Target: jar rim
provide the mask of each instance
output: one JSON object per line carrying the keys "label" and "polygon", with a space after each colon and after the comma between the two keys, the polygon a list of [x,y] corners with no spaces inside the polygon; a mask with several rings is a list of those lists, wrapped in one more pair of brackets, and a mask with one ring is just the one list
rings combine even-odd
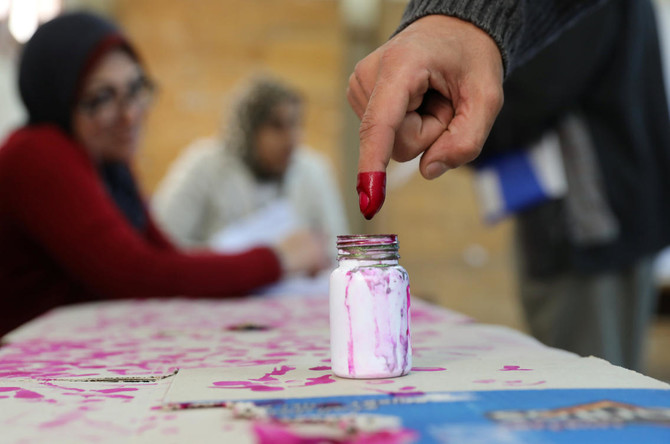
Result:
{"label": "jar rim", "polygon": [[374,260],[395,260],[399,258],[398,249],[399,246],[396,234],[357,234],[355,235],[341,235],[337,237],[338,260],[343,259],[357,259],[361,260],[365,259]]}
{"label": "jar rim", "polygon": [[397,234],[354,234],[352,235],[337,235],[337,243],[338,247],[357,246],[391,245],[398,245]]}

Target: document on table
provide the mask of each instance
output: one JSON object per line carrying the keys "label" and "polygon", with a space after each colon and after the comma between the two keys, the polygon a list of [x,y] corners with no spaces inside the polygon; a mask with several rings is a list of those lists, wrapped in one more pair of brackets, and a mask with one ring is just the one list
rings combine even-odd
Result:
{"label": "document on table", "polygon": [[[215,251],[232,254],[262,245],[271,245],[275,244],[288,235],[303,227],[294,208],[287,199],[281,198],[269,204],[248,216],[226,227],[214,236],[210,243],[210,247]],[[279,282],[256,290],[256,294],[276,296],[285,295],[306,295],[323,296],[328,295],[329,273],[322,273],[314,277],[304,276],[294,276],[286,278]]]}

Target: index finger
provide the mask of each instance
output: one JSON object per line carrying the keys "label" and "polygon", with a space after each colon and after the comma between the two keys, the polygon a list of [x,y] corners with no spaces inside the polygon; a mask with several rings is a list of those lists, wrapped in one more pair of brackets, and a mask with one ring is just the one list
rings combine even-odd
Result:
{"label": "index finger", "polygon": [[429,74],[412,69],[413,63],[396,64],[392,63],[393,69],[385,69],[382,64],[362,120],[359,133],[360,139],[357,190],[359,194],[359,208],[366,219],[371,219],[380,209],[385,199],[386,169],[391,158],[395,142],[396,134],[411,107],[417,108],[429,85]]}
{"label": "index finger", "polygon": [[390,81],[381,81],[378,77],[362,119],[359,134],[360,138],[359,155],[359,171],[357,179],[357,191],[359,195],[359,209],[366,219],[371,219],[380,209],[385,199],[386,174],[385,172],[392,155],[396,133],[406,114],[410,101],[410,95],[408,91]]}
{"label": "index finger", "polygon": [[360,142],[358,172],[385,172],[391,157],[397,131],[401,124],[407,112],[410,99],[410,92],[403,90],[405,86],[396,82],[378,80],[373,90],[362,118],[359,133]]}

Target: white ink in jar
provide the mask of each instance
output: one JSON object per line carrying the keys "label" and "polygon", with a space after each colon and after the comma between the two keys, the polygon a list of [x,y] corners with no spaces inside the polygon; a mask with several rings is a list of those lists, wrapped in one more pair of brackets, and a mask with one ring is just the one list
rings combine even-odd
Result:
{"label": "white ink in jar", "polygon": [[406,375],[411,369],[410,317],[410,299],[409,276],[405,269],[399,265],[398,243],[396,235],[348,235],[337,237],[338,258],[339,266],[330,275],[330,321],[331,367],[335,375],[347,378],[384,378]]}

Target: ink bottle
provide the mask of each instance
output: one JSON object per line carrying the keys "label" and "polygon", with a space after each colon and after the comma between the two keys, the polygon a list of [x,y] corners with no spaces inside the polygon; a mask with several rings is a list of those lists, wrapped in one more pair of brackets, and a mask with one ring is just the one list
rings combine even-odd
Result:
{"label": "ink bottle", "polygon": [[411,369],[410,317],[410,293],[408,272],[399,264],[397,235],[346,235],[337,237],[338,267],[331,273],[329,295],[330,319],[331,367],[334,375],[346,378],[385,378],[406,375]]}

